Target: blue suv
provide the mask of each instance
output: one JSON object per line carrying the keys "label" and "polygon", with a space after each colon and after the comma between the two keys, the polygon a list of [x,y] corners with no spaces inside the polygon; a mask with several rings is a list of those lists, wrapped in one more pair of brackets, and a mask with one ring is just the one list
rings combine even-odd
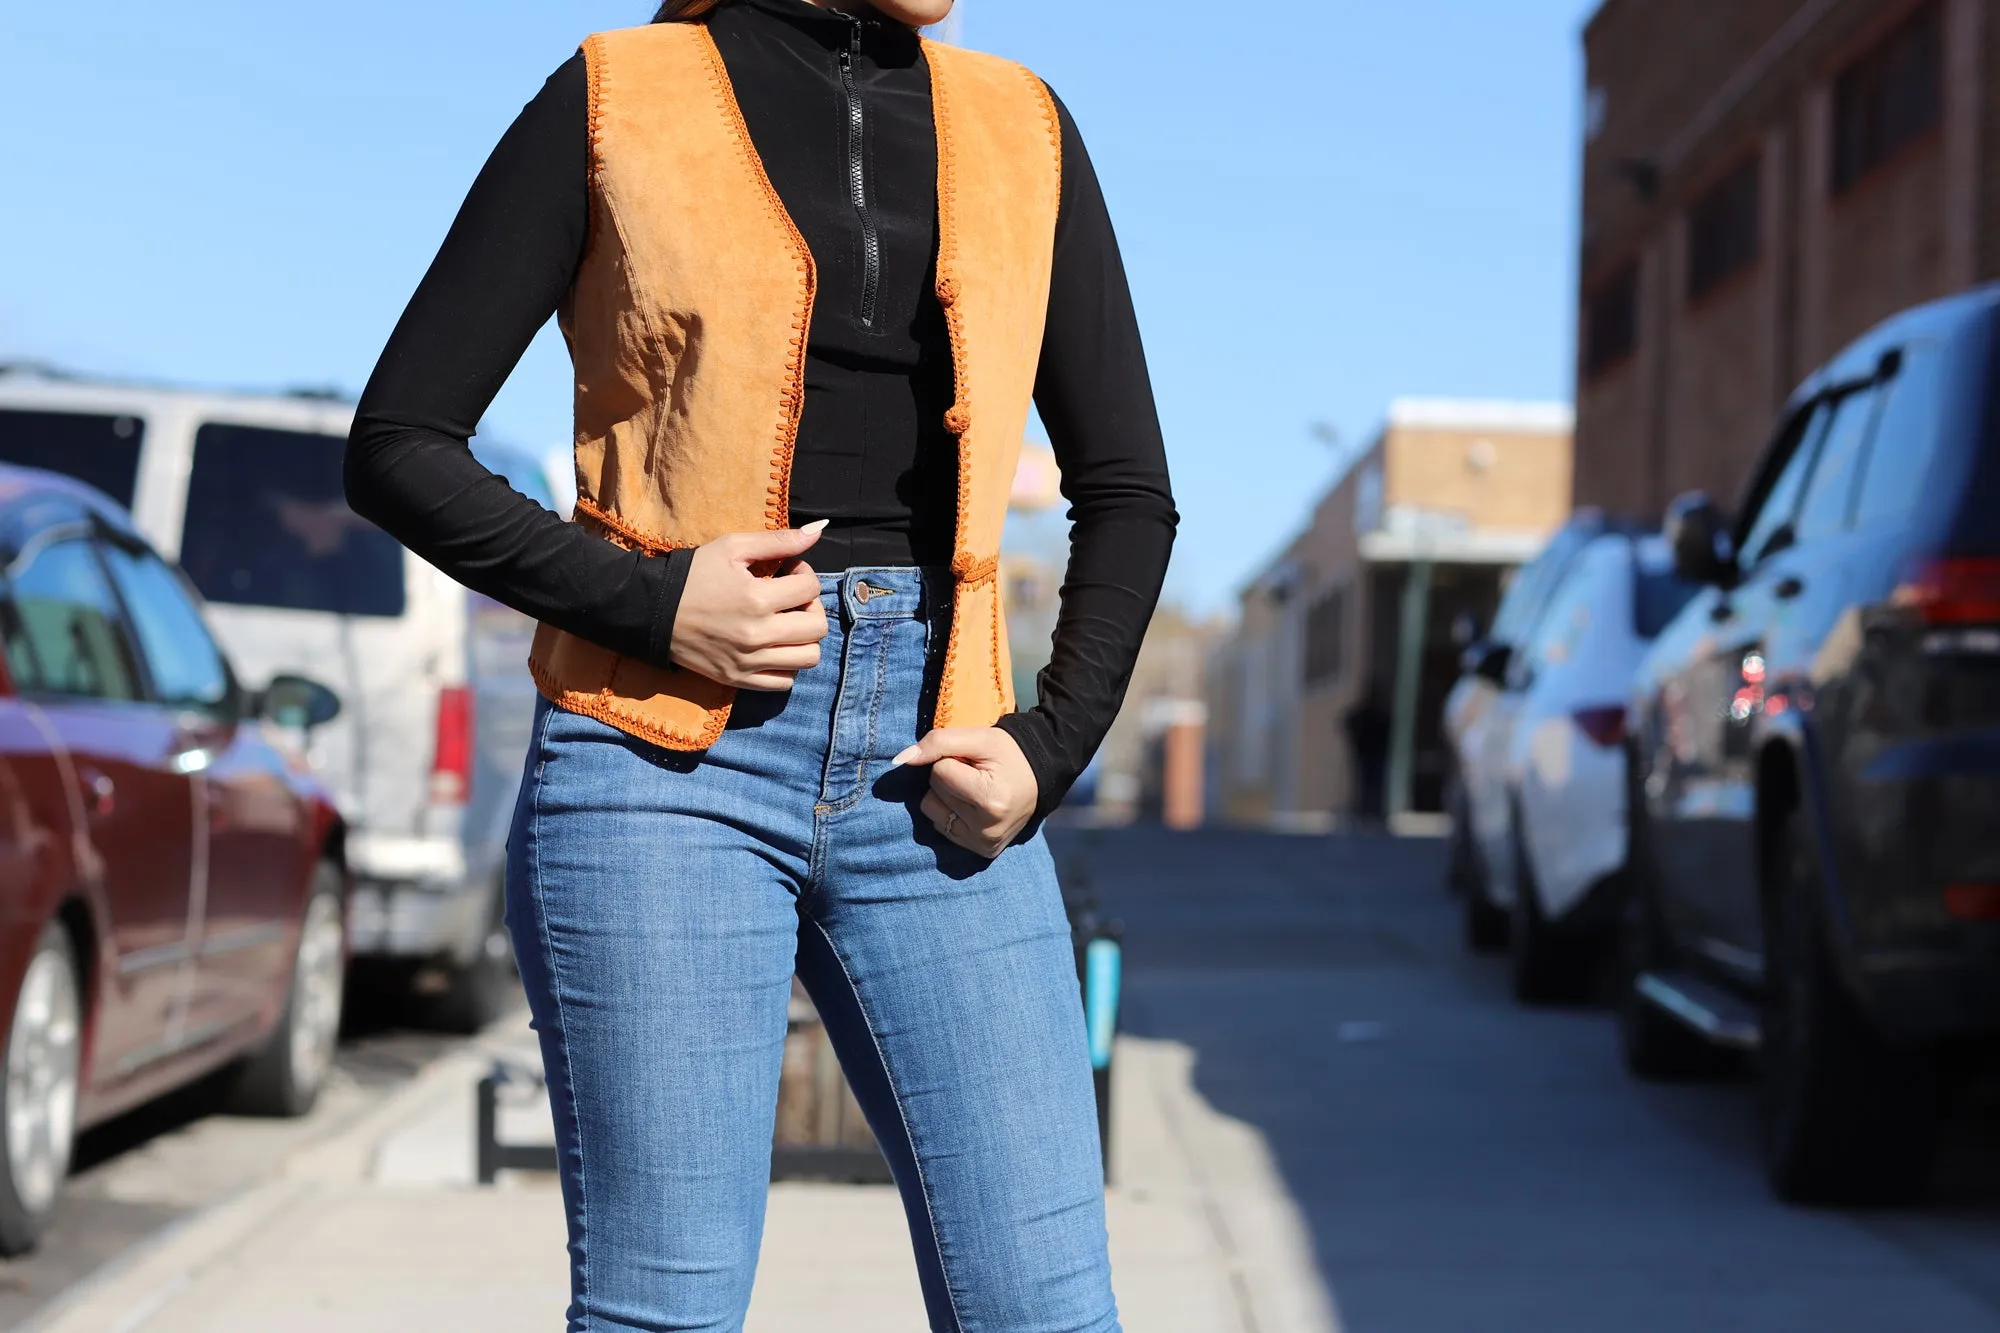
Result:
{"label": "blue suv", "polygon": [[1889,1203],[1920,1195],[1929,1179],[1940,1089],[1962,1052],[1984,1057],[2000,1033],[2000,401],[2000,286],[1909,310],[1869,332],[1808,379],[1788,403],[1733,520],[1697,493],[1675,500],[1666,522],[1678,573],[1703,588],[1656,642],[1638,674],[1631,712],[1632,857],[1639,884],[1629,916],[1621,1026],[1628,1065],[1649,1078],[1699,1073],[1730,1047],[1759,1054],[1761,1127],[1770,1178],[1780,1196],[1797,1201]]}

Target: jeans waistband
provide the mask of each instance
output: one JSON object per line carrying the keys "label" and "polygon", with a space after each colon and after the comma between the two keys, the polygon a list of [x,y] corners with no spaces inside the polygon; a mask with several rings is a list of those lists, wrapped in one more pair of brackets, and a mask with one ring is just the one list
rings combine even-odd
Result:
{"label": "jeans waistband", "polygon": [[822,604],[830,615],[838,611],[845,623],[861,620],[902,620],[925,619],[950,605],[951,571],[937,567],[857,567],[835,574],[820,574]]}

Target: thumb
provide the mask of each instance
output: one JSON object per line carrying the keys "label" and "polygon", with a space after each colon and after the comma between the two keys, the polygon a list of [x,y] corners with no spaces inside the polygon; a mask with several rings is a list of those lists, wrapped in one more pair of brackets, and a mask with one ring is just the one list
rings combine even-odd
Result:
{"label": "thumb", "polygon": [[817,543],[828,522],[822,519],[799,528],[736,534],[731,555],[735,560],[746,565],[797,558]]}
{"label": "thumb", "polygon": [[931,765],[948,758],[980,759],[990,754],[990,741],[984,728],[941,728],[932,730],[917,743],[905,749],[892,760],[893,766]]}

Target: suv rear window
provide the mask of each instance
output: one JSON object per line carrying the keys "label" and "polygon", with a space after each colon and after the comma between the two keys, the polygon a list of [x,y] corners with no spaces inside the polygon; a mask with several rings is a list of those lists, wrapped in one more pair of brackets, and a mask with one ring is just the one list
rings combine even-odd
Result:
{"label": "suv rear window", "polygon": [[342,480],[343,438],[331,435],[212,423],[197,430],[179,560],[205,598],[215,603],[376,616],[400,616],[406,605],[403,548],[346,506]]}
{"label": "suv rear window", "polygon": [[128,510],[133,502],[144,424],[138,417],[67,412],[0,409],[0,462],[52,471],[91,485]]}

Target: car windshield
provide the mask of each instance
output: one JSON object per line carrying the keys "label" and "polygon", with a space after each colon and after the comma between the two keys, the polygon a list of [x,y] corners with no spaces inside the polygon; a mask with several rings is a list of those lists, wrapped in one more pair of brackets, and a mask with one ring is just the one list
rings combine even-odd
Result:
{"label": "car windshield", "polygon": [[210,423],[198,430],[188,488],[180,563],[206,599],[215,603],[376,616],[400,616],[406,602],[403,551],[393,539],[351,511],[345,502],[342,480],[343,438],[332,435]]}
{"label": "car windshield", "polygon": [[0,409],[0,462],[53,471],[95,487],[123,507],[130,508],[134,496],[144,425],[140,419],[127,415]]}

